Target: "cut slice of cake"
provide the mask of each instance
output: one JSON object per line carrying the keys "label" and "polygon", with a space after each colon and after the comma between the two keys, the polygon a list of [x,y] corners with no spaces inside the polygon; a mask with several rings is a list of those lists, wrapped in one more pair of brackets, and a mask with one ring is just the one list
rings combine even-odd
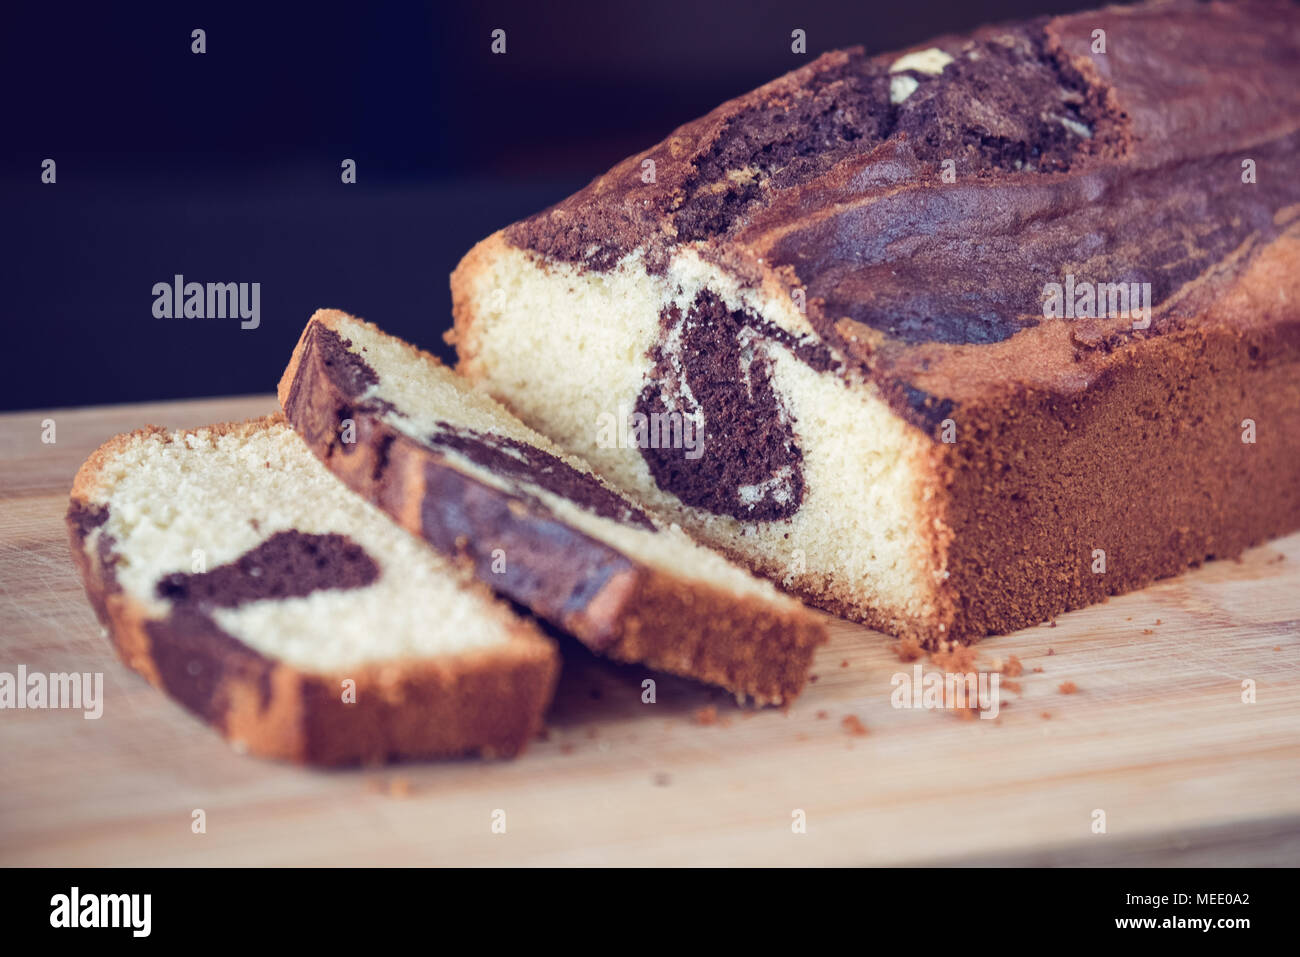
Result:
{"label": "cut slice of cake", "polygon": [[[1125,6],[980,30],[878,57],[857,48],[830,53],[681,127],[553,207],[492,235],[469,252],[451,278],[459,371],[609,479],[693,534],[827,609],[932,644],[1024,627],[1300,527],[1300,82],[1300,6],[1290,3],[1166,3]],[[702,451],[654,439],[691,418],[703,432]],[[635,442],[611,442],[597,424],[612,417]]]}
{"label": "cut slice of cake", "polygon": [[121,660],[242,748],[262,756],[326,765],[460,754],[513,755],[538,731],[559,673],[554,643],[445,559],[421,545],[325,470],[279,415],[266,419],[181,432],[151,428],[113,438],[90,457],[76,476],[67,518],[73,555],[92,603]]}
{"label": "cut slice of cake", "polygon": [[458,557],[483,582],[606,656],[713,683],[763,704],[787,702],[802,688],[816,646],[825,639],[825,627],[814,613],[693,541],[678,528],[667,526],[597,477],[582,461],[566,455],[429,355],[342,312],[322,310],[310,318],[280,384],[279,397],[288,420],[311,448],[343,481],[441,553]]}

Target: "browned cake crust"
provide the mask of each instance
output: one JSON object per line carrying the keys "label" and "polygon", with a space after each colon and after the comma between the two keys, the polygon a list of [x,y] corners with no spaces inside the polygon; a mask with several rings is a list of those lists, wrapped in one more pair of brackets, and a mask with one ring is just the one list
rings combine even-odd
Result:
{"label": "browned cake crust", "polygon": [[[558,679],[559,665],[554,649],[524,620],[514,625],[523,643],[510,645],[508,652],[487,651],[443,661],[415,660],[349,669],[347,675],[310,674],[268,658],[222,631],[205,616],[180,612],[161,620],[149,615],[139,601],[124,593],[115,579],[113,543],[101,537],[93,552],[85,547],[89,533],[104,521],[104,507],[91,504],[87,496],[106,460],[144,434],[169,435],[165,429],[150,427],[110,439],[84,462],[75,479],[67,519],[71,552],[90,602],[120,660],[240,747],[255,755],[313,765],[373,764],[401,758],[446,757],[474,753],[489,757],[514,757],[538,732]],[[213,433],[243,432],[283,420],[279,414],[259,420],[211,426]],[[344,704],[339,690],[344,677],[355,681],[356,702]]]}
{"label": "browned cake crust", "polygon": [[[452,279],[460,368],[542,429],[550,410],[508,390],[484,358],[483,277],[508,249],[568,278],[632,271],[674,279],[677,258],[696,254],[752,300],[806,294],[806,321],[795,331],[756,314],[733,316],[816,370],[884,403],[929,447],[916,469],[924,503],[915,512],[938,584],[930,613],[910,618],[852,603],[849,590],[792,583],[812,603],[933,644],[1020,628],[1300,528],[1300,8],[1293,3],[1173,3],[1117,7],[990,28],[921,45],[943,51],[948,67],[899,70],[902,55],[866,56],[860,48],[836,51],[692,121],[553,207],[489,237],[467,256]],[[1150,326],[1134,329],[1129,316],[1046,318],[1043,289],[1069,275],[1083,282],[1150,284]],[[697,510],[703,521],[738,516],[701,493],[724,474],[704,457],[697,476],[658,486]],[[798,425],[788,441],[770,443],[773,463],[800,466]],[[750,564],[779,579],[783,567],[751,554]],[[654,353],[646,358],[647,380],[656,386],[663,365]],[[698,324],[717,321],[698,299]],[[717,380],[716,370],[700,365],[697,381]],[[903,96],[895,103],[890,85],[901,78]]]}
{"label": "browned cake crust", "polygon": [[[827,637],[824,625],[812,614],[796,606],[736,595],[704,582],[657,569],[529,504],[526,497],[488,485],[459,469],[438,450],[401,433],[384,421],[383,408],[359,401],[355,385],[325,344],[342,320],[357,321],[336,312],[320,311],[309,320],[280,383],[278,397],[289,421],[319,458],[350,487],[381,508],[403,527],[469,567],[487,584],[568,632],[599,654],[715,684],[761,703],[786,703],[802,690],[815,649]],[[492,550],[503,547],[515,572],[505,578],[490,571]],[[437,364],[437,358],[403,343],[418,361]],[[352,420],[356,441],[343,442],[343,421]]]}
{"label": "browned cake crust", "polygon": [[[1207,317],[1221,320],[1119,351],[1080,396],[1068,397],[1037,389],[1024,390],[1012,415],[1005,407],[973,406],[962,419],[982,440],[946,446],[937,473],[949,488],[939,520],[951,531],[948,554],[951,631],[964,637],[1003,632],[1140,587],[1211,559],[1236,557],[1246,548],[1300,528],[1300,327],[1294,307],[1300,300],[1300,244],[1289,238],[1274,242]],[[1248,419],[1256,430],[1253,444],[1242,440]],[[1104,550],[1105,572],[1093,568]]]}

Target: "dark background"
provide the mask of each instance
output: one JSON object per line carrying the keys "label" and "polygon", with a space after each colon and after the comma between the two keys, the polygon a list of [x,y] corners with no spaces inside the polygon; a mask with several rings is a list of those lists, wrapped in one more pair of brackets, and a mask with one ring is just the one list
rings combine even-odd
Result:
{"label": "dark background", "polygon": [[[241,7],[233,4],[6,4],[0,36],[4,113],[0,130],[0,245],[5,362],[0,380],[0,411],[272,391],[304,322],[317,306],[341,307],[450,358],[441,336],[451,322],[447,275],[476,240],[567,195],[622,158],[659,140],[672,128],[832,48],[860,44],[877,53],[988,22],[1097,5],[1055,0],[896,0],[892,2],[737,2],[551,3],[537,1],[454,5],[370,4]],[[188,281],[261,283],[261,327],[242,331],[238,319],[155,319],[152,287],[178,273]],[[490,54],[490,33],[499,27],[507,31],[507,54]],[[339,181],[343,158],[357,161],[357,185]],[[207,30],[207,54],[191,54],[192,29]],[[807,31],[808,55],[790,52],[794,28]],[[41,184],[41,161],[57,161],[57,184]]]}

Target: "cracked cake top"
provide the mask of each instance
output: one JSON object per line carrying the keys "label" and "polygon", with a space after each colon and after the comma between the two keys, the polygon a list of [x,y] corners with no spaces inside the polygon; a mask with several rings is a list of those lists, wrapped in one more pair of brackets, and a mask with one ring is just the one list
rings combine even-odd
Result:
{"label": "cracked cake top", "polygon": [[[648,150],[627,159],[567,200],[504,231],[509,243],[588,270],[606,271],[635,252],[651,273],[663,273],[675,251],[690,247],[752,287],[772,282],[805,292],[807,321],[845,370],[873,379],[908,417],[926,426],[957,404],[1006,397],[1009,389],[1035,387],[1065,392],[1087,386],[1122,345],[1203,322],[1208,314],[1246,326],[1275,320],[1250,291],[1261,284],[1282,282],[1275,241],[1300,242],[1300,183],[1295,158],[1300,136],[1300,7],[1270,1],[1234,4],[1174,2],[1094,11],[947,36],[902,53],[868,57],[860,47],[829,53],[688,123]],[[1150,328],[1134,329],[1127,315],[1044,320],[1048,284],[1149,284]],[[1226,293],[1244,285],[1250,309],[1224,302]],[[1258,171],[1253,183],[1242,177],[1245,159]]]}

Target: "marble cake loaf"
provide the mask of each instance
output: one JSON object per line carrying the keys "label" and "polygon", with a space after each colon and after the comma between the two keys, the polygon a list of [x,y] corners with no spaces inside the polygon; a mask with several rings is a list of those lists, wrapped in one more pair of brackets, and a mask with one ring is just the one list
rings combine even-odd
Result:
{"label": "marble cake loaf", "polygon": [[[1023,627],[1300,527],[1300,9],[1291,3],[1169,3],[1113,8],[947,36],[896,55],[832,52],[680,128],[552,208],[494,234],[470,251],[451,278],[460,369],[524,419],[689,531],[825,608],[930,645]],[[613,437],[600,425],[612,416],[626,425]]]}
{"label": "marble cake loaf", "polygon": [[780,704],[790,701],[804,685],[815,649],[827,636],[821,617],[691,539],[679,528],[667,526],[596,477],[582,461],[568,456],[432,357],[362,321],[337,311],[321,310],[310,318],[280,384],[279,397],[288,420],[325,464],[349,486],[440,552],[465,564],[482,582],[606,656],[713,683],[759,703]]}
{"label": "marble cake loaf", "polygon": [[262,756],[325,765],[462,754],[514,755],[538,732],[559,671],[555,644],[463,572],[410,537],[375,508],[359,500],[317,461],[279,415],[268,419],[173,433],[154,427],[114,438],[92,455],[77,474],[67,519],[73,555],[92,603],[121,660],[243,749]]}

